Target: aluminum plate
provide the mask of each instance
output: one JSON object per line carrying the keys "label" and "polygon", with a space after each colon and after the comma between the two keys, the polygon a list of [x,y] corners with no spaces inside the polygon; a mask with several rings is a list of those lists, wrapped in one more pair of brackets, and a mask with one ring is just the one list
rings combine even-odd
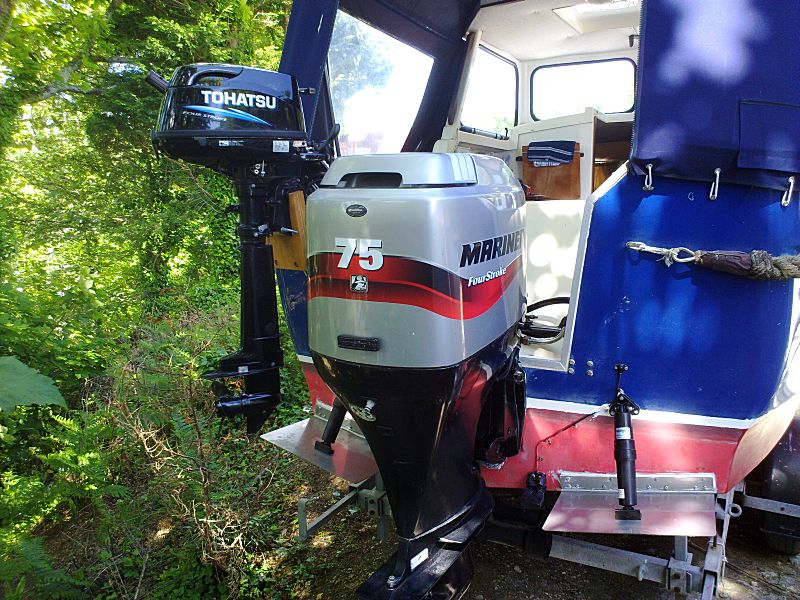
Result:
{"label": "aluminum plate", "polygon": [[261,438],[328,472],[353,483],[364,481],[378,472],[373,456],[365,439],[342,427],[333,446],[334,455],[327,455],[314,449],[315,441],[321,439],[326,423],[322,418],[312,417],[307,419],[262,435]]}
{"label": "aluminum plate", "polygon": [[707,492],[676,492],[664,493],[639,491],[637,508],[641,511],[641,521],[615,520],[615,510],[619,508],[617,492],[563,490],[544,524],[544,530],[566,532],[671,536],[708,537],[716,535],[715,494]]}

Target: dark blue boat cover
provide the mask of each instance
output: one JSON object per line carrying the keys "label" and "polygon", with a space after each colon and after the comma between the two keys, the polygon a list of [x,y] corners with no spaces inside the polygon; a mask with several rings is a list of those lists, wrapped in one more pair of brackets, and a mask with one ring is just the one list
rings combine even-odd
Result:
{"label": "dark blue boat cover", "polygon": [[653,164],[653,174],[694,180],[713,181],[715,169],[720,168],[720,181],[786,190],[789,176],[800,174],[800,0],[645,0],[643,7],[632,162],[634,171],[642,175],[647,164]]}
{"label": "dark blue boat cover", "polygon": [[[302,95],[302,101],[307,130],[310,140],[320,141],[327,137],[333,120],[326,113],[326,106],[320,106],[320,98],[324,98],[323,83],[324,72],[327,62],[327,56],[339,1],[335,0],[294,0],[284,43],[279,70],[295,76],[300,87],[312,88],[322,93]],[[329,119],[331,123],[318,123]]]}
{"label": "dark blue boat cover", "polygon": [[541,167],[558,166],[572,162],[576,146],[576,141],[536,141],[529,143],[527,150],[527,160],[535,167]]}

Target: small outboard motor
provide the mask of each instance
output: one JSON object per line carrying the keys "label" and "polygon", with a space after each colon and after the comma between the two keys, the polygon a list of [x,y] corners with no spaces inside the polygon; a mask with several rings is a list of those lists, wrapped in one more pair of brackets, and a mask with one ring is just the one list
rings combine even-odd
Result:
{"label": "small outboard motor", "polygon": [[308,201],[309,327],[311,353],[319,373],[353,415],[371,447],[384,482],[400,541],[398,551],[358,590],[362,599],[448,599],[462,597],[472,577],[472,566],[467,549],[495,505],[481,478],[478,460],[495,467],[519,449],[524,408],[524,377],[517,365],[518,325],[525,315],[525,200],[518,182],[503,161],[485,155],[408,153],[346,157],[336,160]]}
{"label": "small outboard motor", "polygon": [[221,384],[216,387],[218,413],[222,416],[245,415],[248,433],[255,434],[280,400],[279,368],[282,364],[272,248],[265,240],[272,235],[294,235],[289,216],[288,193],[305,188],[320,178],[329,157],[325,148],[308,147],[299,88],[293,76],[256,68],[222,64],[193,64],[178,68],[168,82],[151,70],[146,80],[165,94],[153,139],[156,152],[211,168],[232,178],[240,204],[230,207],[239,213],[238,233],[241,243],[241,348],[221,360],[217,371],[205,376],[211,379],[243,378],[244,394],[233,395]]}

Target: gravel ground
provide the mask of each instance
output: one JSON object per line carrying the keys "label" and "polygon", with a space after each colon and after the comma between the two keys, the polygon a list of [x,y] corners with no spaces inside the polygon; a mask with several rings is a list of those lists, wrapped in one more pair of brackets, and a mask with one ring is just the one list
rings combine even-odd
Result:
{"label": "gravel ground", "polygon": [[[524,555],[516,550],[489,543],[477,542],[473,548],[475,571],[473,582],[464,600],[505,600],[576,599],[609,600],[647,599],[666,600],[676,597],[656,583],[638,581],[632,578],[555,559],[541,561]],[[765,548],[754,514],[747,512],[732,525],[728,540],[727,565],[725,579],[717,597],[733,600],[777,600],[800,599],[800,558],[777,554]],[[667,558],[671,550],[671,539],[660,538],[592,537],[587,536],[583,539]],[[695,556],[694,563],[699,564],[702,560],[705,539],[692,539],[690,550]]]}
{"label": "gravel ground", "polygon": [[[608,600],[671,600],[676,597],[658,584],[554,559],[540,560],[526,555],[516,549],[477,540],[472,547],[475,575],[464,600],[570,600],[575,599]],[[732,527],[728,542],[728,563],[724,582],[717,597],[731,600],[781,600],[800,599],[800,558],[776,554],[766,548],[752,516],[746,513]],[[332,544],[326,548],[314,548],[310,550],[316,559],[337,566],[316,579],[313,593],[309,597],[318,600],[356,600],[355,590],[394,550],[394,541],[375,542],[373,522],[356,512],[341,519],[332,527]],[[670,555],[672,542],[670,538],[609,536],[582,536],[582,539],[666,558]],[[694,564],[701,564],[705,539],[690,539],[690,550],[694,555]],[[697,600],[698,595],[691,595],[688,600]]]}

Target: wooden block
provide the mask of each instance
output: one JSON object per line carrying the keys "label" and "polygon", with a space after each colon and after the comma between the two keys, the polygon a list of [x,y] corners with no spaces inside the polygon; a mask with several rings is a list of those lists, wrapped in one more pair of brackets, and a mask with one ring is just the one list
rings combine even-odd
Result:
{"label": "wooden block", "polygon": [[596,190],[603,183],[614,173],[621,163],[619,162],[595,162],[593,169],[593,182],[592,191]]}
{"label": "wooden block", "polygon": [[626,139],[626,140],[603,142],[598,142],[595,144],[594,161],[620,161],[624,162],[629,156],[631,148],[631,141]]}
{"label": "wooden block", "polygon": [[307,245],[306,224],[306,207],[304,191],[297,191],[289,194],[288,199],[289,203],[291,226],[298,234],[290,236],[275,233],[266,241],[272,245],[275,268],[306,271],[306,249]]}
{"label": "wooden block", "polygon": [[580,144],[576,143],[572,162],[568,164],[550,167],[534,167],[527,159],[527,146],[522,148],[522,181],[531,188],[531,195],[537,199],[576,199],[581,197],[580,178]]}

